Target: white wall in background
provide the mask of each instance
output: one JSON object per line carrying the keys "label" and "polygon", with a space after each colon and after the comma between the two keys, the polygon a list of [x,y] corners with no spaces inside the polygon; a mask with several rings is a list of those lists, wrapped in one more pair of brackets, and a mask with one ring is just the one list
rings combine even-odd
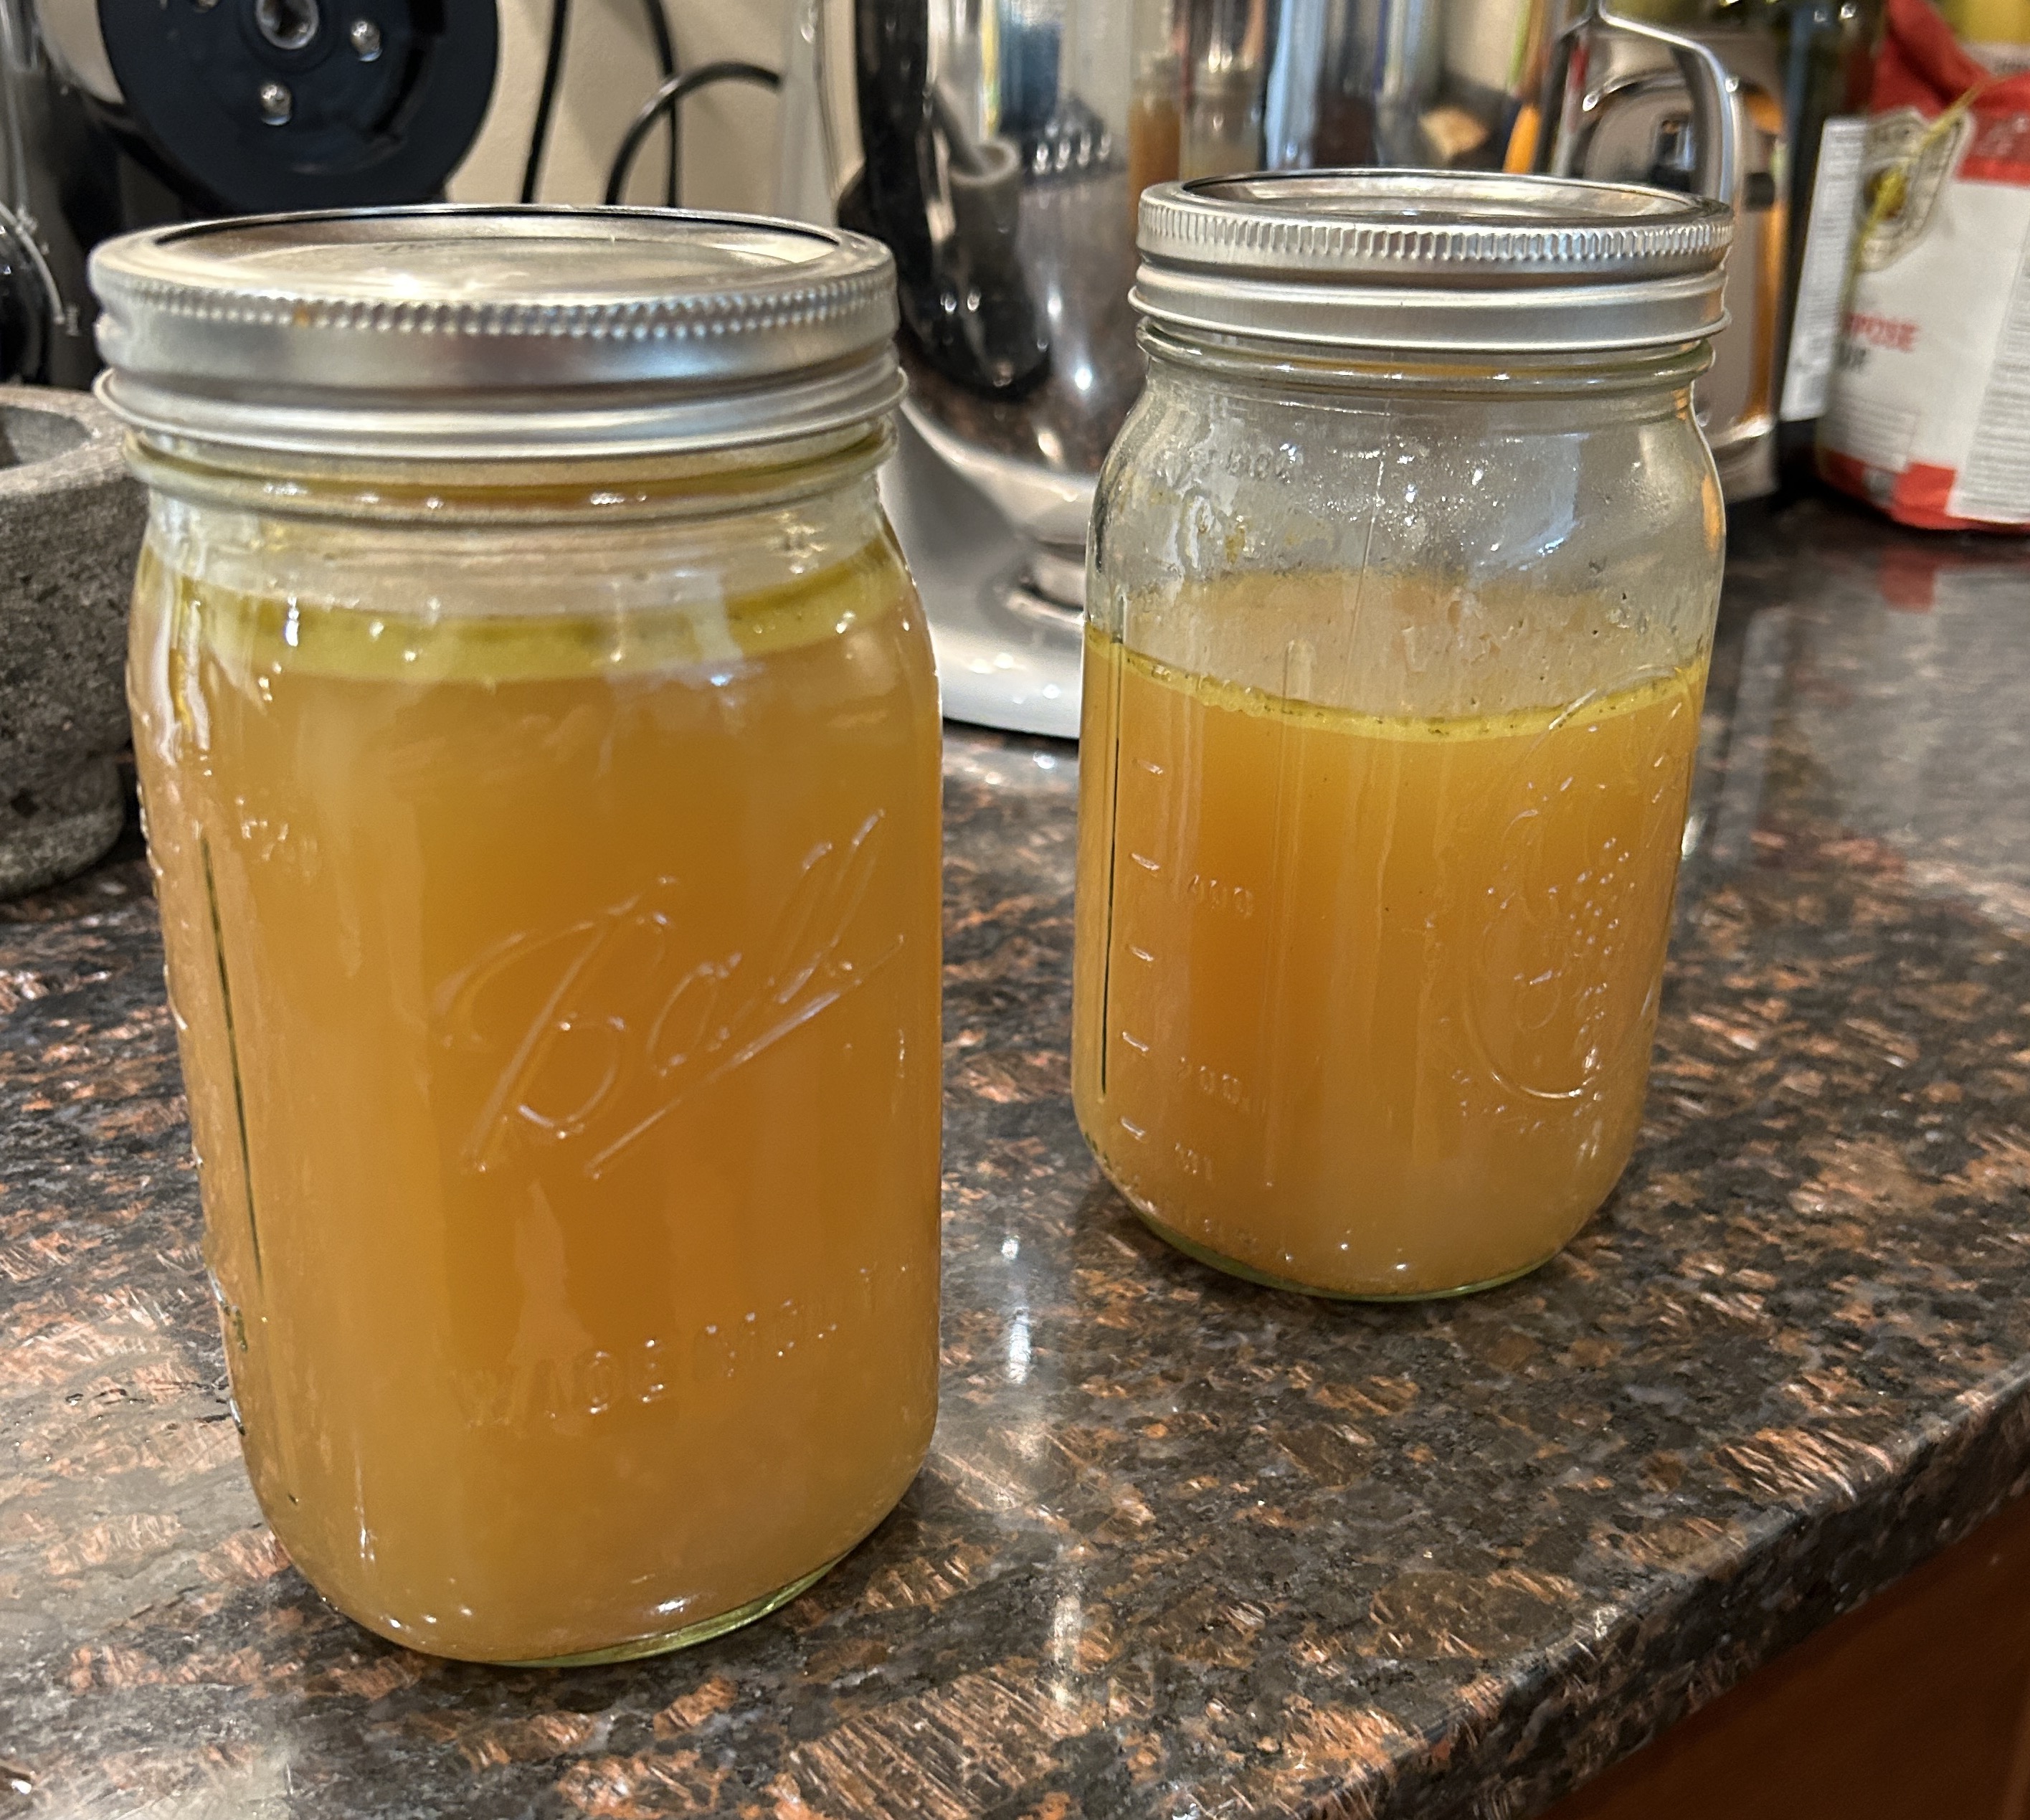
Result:
{"label": "white wall in background", "polygon": [[[627,125],[661,79],[642,0],[571,0],[567,55],[538,195],[540,200],[588,203],[601,199],[609,165]],[[719,84],[683,103],[682,201],[693,207],[768,212],[775,177],[777,102],[771,92],[750,84]],[[463,201],[514,200],[519,194],[547,47],[551,0],[499,0],[502,50],[493,106],[471,153],[448,186],[452,199]],[[680,69],[731,57],[779,69],[782,61],[784,0],[665,0]],[[660,131],[643,146],[626,199],[653,203],[662,200],[663,143]]]}

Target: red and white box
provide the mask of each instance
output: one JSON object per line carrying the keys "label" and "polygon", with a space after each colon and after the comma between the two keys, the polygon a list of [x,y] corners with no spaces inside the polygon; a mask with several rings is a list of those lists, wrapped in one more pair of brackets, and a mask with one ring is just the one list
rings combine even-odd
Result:
{"label": "red and white box", "polygon": [[[1878,58],[1858,208],[1862,218],[1819,446],[1820,470],[1831,482],[1871,501],[1901,523],[1934,528],[2030,528],[2030,74],[1997,78],[1966,54],[1927,0],[1889,0],[1886,38]],[[1883,184],[1902,183],[1900,207],[1877,209]]]}

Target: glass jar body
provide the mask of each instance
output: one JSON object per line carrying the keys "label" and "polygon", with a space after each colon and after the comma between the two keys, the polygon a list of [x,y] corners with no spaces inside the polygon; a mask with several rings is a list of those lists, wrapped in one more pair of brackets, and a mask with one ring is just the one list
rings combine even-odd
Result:
{"label": "glass jar body", "polygon": [[1530,367],[1376,370],[1270,358],[1152,335],[1150,384],[1102,473],[1091,545],[1081,772],[1073,1091],[1083,1130],[1115,1185],[1166,1238],[1228,1269],[1307,1290],[1363,1297],[1450,1293],[1514,1277],[1552,1255],[1600,1205],[1629,1158],[1640,1117],[1719,585],[1724,523],[1712,462],[1689,401],[1700,352]]}
{"label": "glass jar body", "polygon": [[206,1209],[206,1243],[250,1472],[267,1518],[306,1576],[355,1620],[413,1647],[478,1660],[606,1658],[676,1646],[754,1616],[807,1584],[881,1520],[919,1468],[935,1420],[938,1283],[939,784],[935,687],[921,612],[872,489],[882,435],[865,432],[760,471],[693,460],[602,472],[218,465],[206,450],[142,448],[153,512],[135,600],[129,673],[135,741]]}

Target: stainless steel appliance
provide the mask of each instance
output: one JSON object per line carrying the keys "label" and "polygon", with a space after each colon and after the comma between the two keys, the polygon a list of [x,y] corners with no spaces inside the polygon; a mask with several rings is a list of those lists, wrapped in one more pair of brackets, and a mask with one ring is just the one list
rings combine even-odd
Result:
{"label": "stainless steel appliance", "polygon": [[[951,679],[966,666],[953,712],[1032,731],[1064,731],[1076,694],[1084,544],[1099,465],[1143,383],[1131,308],[1136,200],[1149,183],[1226,171],[1363,164],[1629,175],[1705,191],[1746,208],[1775,153],[1733,121],[1739,81],[1698,38],[1617,17],[1595,2],[1571,19],[1549,0],[842,0],[850,8],[861,170],[839,202],[840,221],[887,240],[898,259],[911,431],[998,510],[1006,537],[910,546]],[[1751,326],[1701,393],[1716,442],[1761,437],[1767,363],[1736,383],[1734,368],[1774,337]],[[949,503],[897,509],[905,520],[951,522]]]}
{"label": "stainless steel appliance", "polygon": [[1136,203],[1147,184],[1180,176],[1340,162],[1498,166],[1543,59],[1539,0],[1484,0],[1444,9],[1429,0],[853,0],[861,174],[841,203],[841,220],[887,240],[898,259],[912,423],[928,444],[992,498],[1029,543],[1028,582],[1043,597],[1076,600],[1094,475],[1142,383],[1128,292],[1133,279]]}

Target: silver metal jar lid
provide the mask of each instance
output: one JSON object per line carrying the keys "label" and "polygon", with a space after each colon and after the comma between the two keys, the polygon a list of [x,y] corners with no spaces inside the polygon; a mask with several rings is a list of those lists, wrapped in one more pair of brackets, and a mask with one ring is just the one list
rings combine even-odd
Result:
{"label": "silver metal jar lid", "polygon": [[1189,332],[1327,348],[1503,353],[1633,348],[1696,341],[1723,326],[1723,263],[1732,232],[1731,212],[1722,203],[1641,186],[1491,173],[1351,169],[1216,178],[1153,186],[1141,196],[1138,243],[1143,255],[1132,301],[1152,322]]}
{"label": "silver metal jar lid", "polygon": [[101,396],[131,426],[273,451],[425,459],[554,457],[729,448],[842,428],[886,412],[900,396],[893,260],[885,247],[861,236],[756,218],[622,209],[435,207],[251,218],[147,230],[108,241],[91,255],[91,283],[100,301]]}

